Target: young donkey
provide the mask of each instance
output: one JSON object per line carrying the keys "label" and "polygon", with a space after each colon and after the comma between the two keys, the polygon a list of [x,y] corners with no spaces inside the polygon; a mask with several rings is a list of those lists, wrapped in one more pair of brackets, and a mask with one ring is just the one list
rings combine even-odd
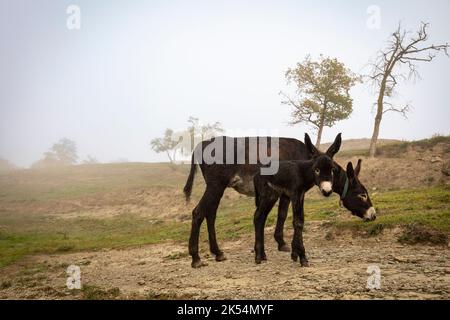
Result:
{"label": "young donkey", "polygon": [[[192,267],[196,268],[204,265],[201,261],[198,248],[200,226],[206,217],[207,222],[210,250],[216,257],[216,261],[222,261],[226,259],[224,254],[219,248],[216,237],[215,224],[217,209],[226,188],[234,188],[237,192],[250,196],[254,196],[253,178],[260,171],[260,166],[250,164],[248,160],[250,156],[259,158],[255,151],[249,148],[250,137],[235,138],[231,137],[218,137],[203,141],[196,146],[193,153],[190,171],[184,190],[187,202],[191,195],[198,164],[200,168],[206,184],[206,188],[202,197],[192,212],[192,219],[191,234],[189,240],[189,252],[192,258]],[[358,161],[358,165],[353,172],[353,166],[349,163],[346,171],[335,162],[336,170],[333,181],[333,191],[340,195],[342,204],[355,215],[366,220],[375,219],[375,213],[365,188],[357,178],[362,165]],[[231,146],[237,152],[242,145],[242,151],[246,156],[245,163],[225,164],[216,163],[210,164],[197,162],[193,154],[202,154],[218,138],[226,140],[223,153],[225,158],[227,144]],[[313,146],[309,136],[305,135],[305,144],[297,139],[289,138],[277,138],[279,142],[279,160],[309,160],[323,154]],[[287,216],[290,199],[282,193],[279,200],[277,225],[275,231],[275,239],[278,244],[278,249],[282,251],[290,251],[283,238],[283,227]],[[341,136],[339,133],[327,152],[337,153],[341,144]],[[271,153],[271,145],[267,145],[267,154]],[[259,139],[265,139],[268,137],[253,137]]]}
{"label": "young donkey", "polygon": [[[319,155],[311,160],[302,160],[280,161],[278,172],[273,175],[266,175],[256,174],[254,178],[255,196],[256,209],[254,217],[255,235],[255,261],[258,265],[262,260],[266,260],[266,255],[264,249],[264,228],[267,217],[274,205],[282,194],[291,200],[293,207],[293,218],[294,234],[291,247],[291,257],[295,262],[300,256],[300,262],[302,266],[308,266],[308,261],[306,257],[302,234],[304,223],[304,210],[303,206],[305,193],[315,185],[318,185],[323,195],[327,197],[332,194],[333,171],[335,167],[332,158],[336,152],[330,150],[328,153]],[[305,139],[310,139],[306,134]]]}

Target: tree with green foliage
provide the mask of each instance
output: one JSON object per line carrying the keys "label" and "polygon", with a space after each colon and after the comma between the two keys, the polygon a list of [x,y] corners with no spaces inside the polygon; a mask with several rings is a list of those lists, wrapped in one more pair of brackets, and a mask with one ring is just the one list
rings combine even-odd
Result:
{"label": "tree with green foliage", "polygon": [[164,136],[161,138],[156,138],[151,141],[151,147],[154,151],[158,153],[165,152],[167,155],[171,164],[175,161],[176,146],[177,147],[179,141],[175,140],[174,137],[174,131],[171,129],[166,129]]}
{"label": "tree with green foliage", "polygon": [[71,140],[66,138],[62,138],[50,148],[50,150],[44,153],[44,158],[33,164],[32,167],[40,167],[63,166],[72,165],[76,164],[78,159],[76,143]]}
{"label": "tree with green foliage", "polygon": [[288,84],[296,86],[296,95],[294,98],[280,91],[283,99],[282,103],[293,107],[291,124],[305,123],[311,125],[317,132],[316,148],[320,146],[321,139],[324,127],[331,127],[337,122],[348,118],[353,110],[353,101],[350,95],[349,91],[361,78],[355,74],[342,63],[336,59],[320,57],[319,61],[312,61],[309,56],[302,62],[297,64],[295,68],[288,69],[285,75]]}

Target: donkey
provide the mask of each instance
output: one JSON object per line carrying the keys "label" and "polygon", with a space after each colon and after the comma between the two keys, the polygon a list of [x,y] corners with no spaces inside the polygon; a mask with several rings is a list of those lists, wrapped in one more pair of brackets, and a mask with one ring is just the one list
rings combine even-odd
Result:
{"label": "donkey", "polygon": [[302,234],[304,223],[304,210],[303,205],[305,193],[315,185],[318,185],[323,195],[327,197],[332,194],[332,188],[334,164],[332,158],[332,154],[320,155],[311,160],[302,160],[280,161],[278,172],[273,175],[266,175],[256,174],[254,178],[255,198],[256,210],[254,216],[255,238],[255,262],[258,264],[267,259],[264,248],[264,228],[267,217],[280,196],[285,195],[292,201],[294,218],[293,220],[294,234],[292,245],[291,257],[295,262],[300,256],[300,262],[302,266],[308,266],[308,261],[306,257]]}
{"label": "donkey", "polygon": [[[345,171],[338,163],[333,162],[334,166],[333,173],[333,192],[337,193],[340,197],[339,204],[349,210],[351,214],[360,218],[366,222],[376,220],[376,211],[373,206],[367,190],[358,178],[362,167],[362,160],[359,158],[355,169],[352,163],[348,162]],[[284,224],[287,217],[290,200],[288,196],[281,194],[279,204],[277,220],[274,236],[280,251],[290,252],[290,248],[286,245],[283,234]],[[309,136],[305,133],[305,146],[312,156],[314,158],[324,154],[313,145]]]}
{"label": "donkey", "polygon": [[[249,158],[254,157],[259,158],[249,147],[250,138],[217,137],[199,143],[194,150],[192,157],[190,172],[184,190],[185,197],[189,202],[197,167],[197,161],[194,154],[203,154],[204,150],[218,138],[226,140],[223,152],[225,158],[226,146],[232,146],[233,150],[238,150],[242,148],[246,156],[244,164],[238,164],[236,160],[233,164],[214,164],[198,163],[207,186],[201,199],[192,212],[192,223],[189,241],[189,252],[192,258],[192,267],[196,268],[203,266],[198,251],[199,229],[205,217],[207,221],[210,250],[215,256],[217,262],[227,259],[219,247],[216,239],[215,224],[217,209],[225,189],[229,187],[234,189],[238,192],[250,196],[254,196],[253,178],[260,169],[260,165],[253,165],[249,163]],[[355,178],[351,184],[347,179],[347,173],[339,166],[335,164],[337,166],[333,181],[334,186],[333,191],[341,195],[342,203],[352,213],[362,218],[367,217],[375,217],[375,211],[369,211],[372,206],[364,186]],[[308,146],[296,139],[290,138],[278,138],[278,148],[279,160],[309,160],[323,153],[312,145],[310,138],[305,136]],[[275,232],[275,237],[280,251],[290,251],[283,238],[283,228],[287,215],[290,199],[286,196],[281,194],[279,203],[277,225]],[[339,134],[326,152],[338,153],[341,143],[341,134]],[[269,139],[266,154],[271,154],[271,144]],[[362,194],[367,195],[365,202],[362,198]],[[359,173],[360,163],[355,170]],[[257,139],[268,139],[265,137],[257,137]]]}

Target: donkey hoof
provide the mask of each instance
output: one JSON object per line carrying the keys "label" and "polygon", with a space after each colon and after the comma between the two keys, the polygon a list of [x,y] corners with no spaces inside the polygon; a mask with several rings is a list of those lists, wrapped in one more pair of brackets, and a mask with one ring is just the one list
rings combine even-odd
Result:
{"label": "donkey hoof", "polygon": [[267,259],[265,255],[259,255],[261,256],[256,256],[255,258],[255,262],[256,264],[260,264],[264,261],[267,261]]}
{"label": "donkey hoof", "polygon": [[288,245],[284,244],[283,245],[279,245],[278,248],[279,251],[285,252],[289,252],[291,251]]}
{"label": "donkey hoof", "polygon": [[302,267],[309,267],[309,263],[307,259],[300,259],[300,263]]}
{"label": "donkey hoof", "polygon": [[193,268],[200,268],[204,266],[206,266],[209,264],[204,262],[203,262],[200,260],[194,260],[196,261],[192,261],[191,266]]}
{"label": "donkey hoof", "polygon": [[226,257],[223,253],[219,253],[221,254],[216,255],[215,260],[218,262],[224,261],[228,259]]}
{"label": "donkey hoof", "polygon": [[291,253],[291,259],[295,262],[297,262],[298,258],[298,255],[294,253]]}

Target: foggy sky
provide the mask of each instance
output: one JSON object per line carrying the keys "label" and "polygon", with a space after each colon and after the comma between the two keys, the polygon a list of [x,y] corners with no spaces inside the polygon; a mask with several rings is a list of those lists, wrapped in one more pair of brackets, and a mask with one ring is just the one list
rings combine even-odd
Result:
{"label": "foggy sky", "polygon": [[[363,72],[367,63],[384,44],[399,22],[408,29],[416,30],[422,20],[430,23],[430,43],[450,42],[450,1],[320,1],[239,1],[153,1],[73,0],[69,1],[41,0],[0,0],[0,156],[22,166],[28,166],[39,158],[58,139],[65,137],[76,141],[81,160],[89,154],[104,162],[126,157],[131,161],[166,161],[164,154],[156,155],[149,147],[150,140],[163,134],[165,128],[182,129],[191,114],[205,122],[221,121],[229,133],[276,132],[280,135],[302,139],[305,131],[312,132],[306,125],[287,126],[291,108],[280,104],[279,90],[287,91],[284,72],[309,54],[315,59],[321,54],[339,59],[355,72]],[[449,134],[450,59],[441,54],[433,63],[420,63],[421,80],[399,86],[398,103],[410,102],[414,107],[407,120],[396,114],[387,114],[382,124],[380,137],[402,139],[421,139],[436,133]],[[354,112],[350,118],[324,130],[323,141],[331,141],[338,132],[343,132],[343,139],[371,137],[374,113],[370,111],[376,98],[367,85],[358,85],[351,92],[354,99]],[[76,3],[81,9],[81,30],[68,30],[66,26],[66,7]],[[366,25],[369,5],[377,5],[381,10],[380,29],[369,29]]]}

